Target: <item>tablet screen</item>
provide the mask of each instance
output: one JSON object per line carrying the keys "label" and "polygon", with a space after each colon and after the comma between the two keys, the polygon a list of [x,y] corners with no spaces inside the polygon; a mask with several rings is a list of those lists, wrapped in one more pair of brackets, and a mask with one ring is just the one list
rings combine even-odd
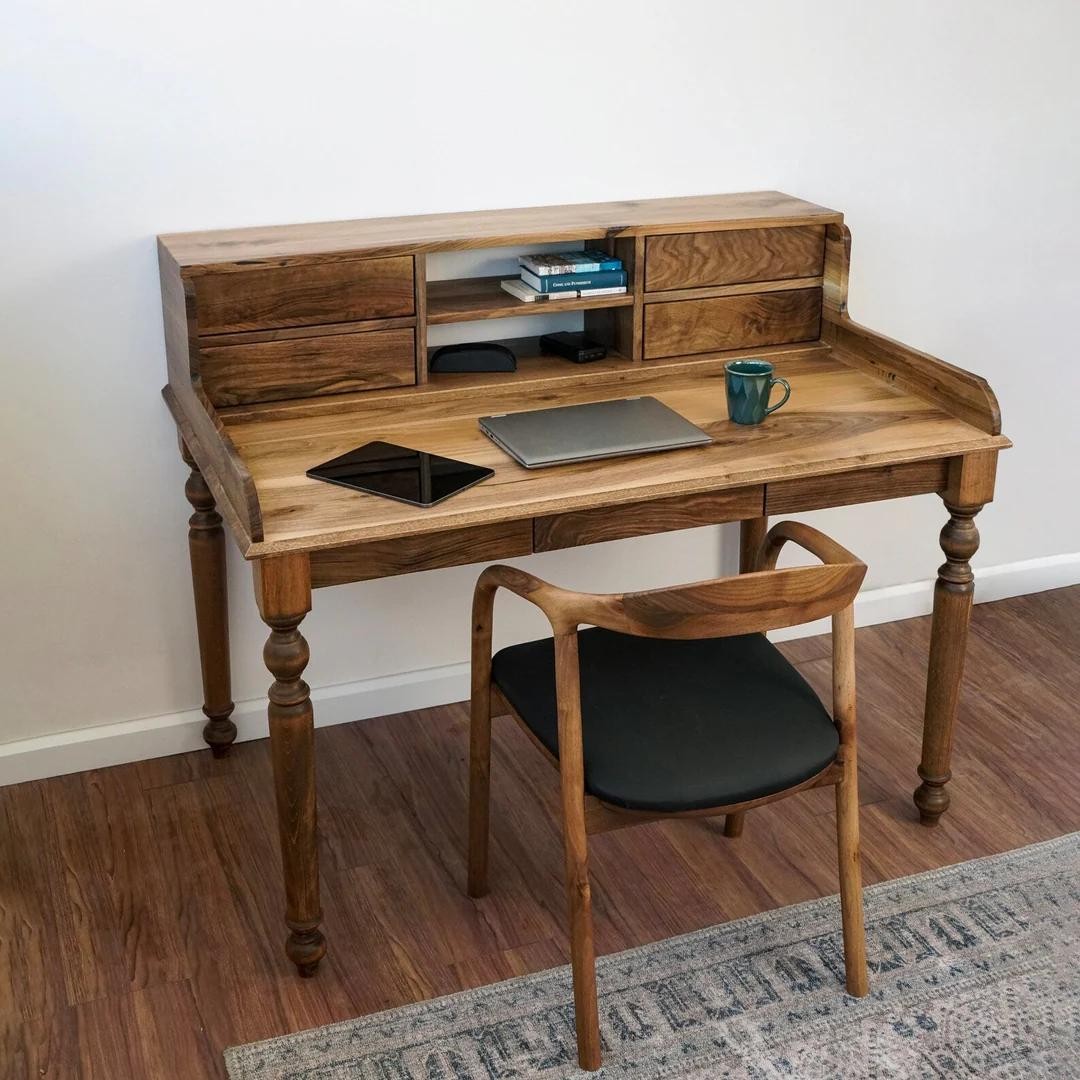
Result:
{"label": "tablet screen", "polygon": [[493,475],[493,470],[393,444],[376,441],[364,445],[308,470],[309,477],[419,506],[430,506]]}

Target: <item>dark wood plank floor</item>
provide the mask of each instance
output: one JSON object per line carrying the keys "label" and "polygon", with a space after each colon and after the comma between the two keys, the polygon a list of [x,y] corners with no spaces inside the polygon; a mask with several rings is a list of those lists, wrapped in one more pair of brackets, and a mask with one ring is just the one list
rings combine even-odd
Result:
{"label": "dark wood plank floor", "polygon": [[[0,1077],[186,1078],[222,1077],[222,1049],[567,962],[559,834],[550,811],[557,776],[508,720],[495,724],[492,893],[477,903],[462,895],[466,712],[457,705],[321,730],[317,732],[325,921],[331,951],[317,978],[301,982],[285,961],[268,745],[243,744],[220,763],[203,752],[0,789]],[[953,808],[936,831],[919,827],[910,797],[918,751],[929,620],[921,619],[858,631],[863,847],[867,883],[1029,844],[1080,828],[1080,587],[976,607],[954,761]],[[669,822],[598,836],[591,843],[598,949],[608,952],[836,891],[831,793],[820,791],[751,813],[742,839],[724,840],[719,821]],[[823,694],[829,681],[828,639],[805,639],[785,648]]]}

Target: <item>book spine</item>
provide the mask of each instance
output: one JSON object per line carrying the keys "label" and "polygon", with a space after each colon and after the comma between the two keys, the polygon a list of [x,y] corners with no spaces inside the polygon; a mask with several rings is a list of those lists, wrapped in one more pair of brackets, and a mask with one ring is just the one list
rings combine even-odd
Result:
{"label": "book spine", "polygon": [[551,293],[563,291],[626,286],[626,271],[610,271],[585,274],[569,274],[546,276],[539,276],[523,269],[520,278],[538,291],[544,293]]}
{"label": "book spine", "polygon": [[546,302],[577,297],[579,293],[575,290],[567,290],[554,293],[541,293],[534,289],[526,283],[517,279],[507,279],[500,283],[503,290],[520,300],[527,303],[538,302]]}

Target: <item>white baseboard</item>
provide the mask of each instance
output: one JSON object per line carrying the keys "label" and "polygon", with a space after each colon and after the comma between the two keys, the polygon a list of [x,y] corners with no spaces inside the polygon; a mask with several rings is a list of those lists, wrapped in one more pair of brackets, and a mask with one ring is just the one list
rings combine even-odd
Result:
{"label": "white baseboard", "polygon": [[[201,749],[204,718],[199,709],[26,739],[0,745],[0,786]],[[469,668],[465,662],[326,687],[312,689],[316,726],[331,725],[464,700],[469,694]],[[986,602],[1080,584],[1080,556],[1078,552],[977,569],[976,602]],[[927,615],[932,607],[932,579],[864,591],[856,600],[856,622],[859,627]],[[266,702],[261,698],[237,703],[233,718],[238,728],[238,742],[267,737]],[[777,641],[827,632],[827,620],[772,634]]]}
{"label": "white baseboard", "polygon": [[[108,724],[0,744],[0,786],[203,749],[202,729],[206,719],[200,709]],[[316,726],[326,726],[464,700],[469,695],[469,665],[465,662],[313,689],[312,694]],[[231,718],[237,725],[237,742],[268,737],[265,697],[238,702]]]}

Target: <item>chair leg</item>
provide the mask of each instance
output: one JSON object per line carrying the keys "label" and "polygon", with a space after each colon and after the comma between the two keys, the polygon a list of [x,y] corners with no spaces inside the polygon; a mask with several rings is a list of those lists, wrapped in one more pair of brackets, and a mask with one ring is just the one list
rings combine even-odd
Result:
{"label": "chair leg", "polygon": [[576,1033],[579,1065],[582,1069],[594,1071],[600,1068],[600,1040],[595,971],[595,955],[584,823],[580,823],[580,830],[568,820],[564,820],[568,906],[569,910]]}
{"label": "chair leg", "polygon": [[468,846],[468,895],[475,898],[483,896],[488,892],[488,870],[491,724],[490,689],[486,692],[473,695],[471,707],[469,791],[468,808],[469,827]]}
{"label": "chair leg", "polygon": [[746,811],[734,813],[725,815],[724,828],[724,836],[730,838],[737,838],[741,836],[744,828]]}
{"label": "chair leg", "polygon": [[856,779],[853,763],[845,766],[845,774],[836,788],[839,871],[846,981],[847,992],[856,997],[864,997],[869,991],[863,911],[859,838],[859,811]]}

